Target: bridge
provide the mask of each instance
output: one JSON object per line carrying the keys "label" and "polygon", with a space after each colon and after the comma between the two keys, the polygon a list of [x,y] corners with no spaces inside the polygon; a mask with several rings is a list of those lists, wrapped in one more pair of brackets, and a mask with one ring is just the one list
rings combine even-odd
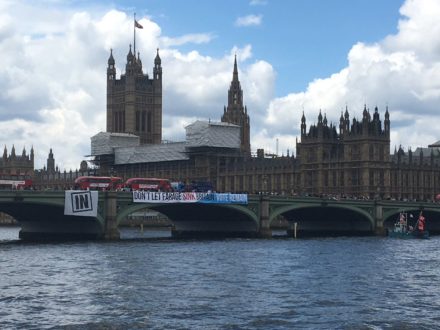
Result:
{"label": "bridge", "polygon": [[118,225],[130,214],[147,208],[161,213],[169,218],[173,224],[172,233],[173,237],[256,237],[267,238],[272,237],[272,225],[282,217],[289,222],[291,235],[296,222],[298,237],[346,235],[350,236],[385,235],[387,228],[391,228],[401,212],[413,214],[415,220],[422,209],[427,221],[427,228],[432,234],[440,233],[440,204],[427,202],[380,200],[340,200],[311,197],[289,197],[258,195],[249,195],[248,205],[234,204],[134,203],[130,192],[98,192],[98,217],[83,217],[64,215],[65,191],[0,191],[0,211],[15,217],[21,228],[19,237],[24,240],[57,239],[94,239],[115,240],[120,239]]}

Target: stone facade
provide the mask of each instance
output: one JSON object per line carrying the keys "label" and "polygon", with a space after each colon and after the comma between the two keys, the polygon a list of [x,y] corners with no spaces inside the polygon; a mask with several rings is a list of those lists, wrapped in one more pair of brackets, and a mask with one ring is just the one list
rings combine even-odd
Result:
{"label": "stone facade", "polygon": [[125,70],[125,74],[121,75],[120,79],[116,79],[116,74],[115,61],[113,57],[112,50],[108,60],[107,75],[107,132],[118,132],[135,134],[140,137],[141,144],[160,144],[162,139],[162,72],[161,61],[158,50],[154,61],[153,78],[149,78],[148,74],[144,74],[142,68],[142,63],[138,54],[133,54],[130,47]]}
{"label": "stone facade", "polygon": [[[431,146],[422,150],[417,149],[414,153],[410,150],[406,153],[401,149],[395,151],[394,156],[390,152],[390,115],[387,107],[382,123],[377,106],[372,113],[364,106],[361,120],[351,119],[347,108],[339,120],[339,127],[328,122],[326,116],[319,113],[317,124],[307,127],[304,113],[300,123],[301,136],[296,145],[296,158],[293,154],[284,156],[271,155],[267,157],[263,150],[259,149],[256,157],[250,155],[250,119],[243,101],[243,94],[238,76],[237,62],[235,57],[232,80],[228,92],[228,104],[224,109],[221,121],[240,126],[240,148],[221,148],[209,146],[184,149],[185,157],[181,157],[157,160],[134,157],[139,160],[122,163],[115,160],[115,154],[99,155],[95,160],[103,175],[115,175],[125,177],[162,177],[184,182],[198,181],[210,181],[218,191],[279,194],[289,195],[331,196],[339,198],[365,198],[432,199],[440,190],[440,146]],[[155,152],[162,153],[167,149],[160,147]]]}
{"label": "stone facade", "polygon": [[304,113],[301,120],[301,142],[297,144],[297,156],[298,160],[301,191],[308,194],[329,194],[341,196],[359,196],[372,198],[377,195],[389,196],[390,192],[390,122],[388,109],[386,110],[383,128],[377,106],[372,118],[365,105],[361,122],[354,119],[350,122],[348,108],[345,113],[340,115],[339,134],[333,124],[328,125],[326,116],[319,113],[317,125],[312,125],[307,133]]}
{"label": "stone facade", "polygon": [[[186,183],[194,181],[210,181],[217,191],[293,195],[324,196],[358,198],[391,198],[407,200],[433,200],[440,191],[440,141],[425,148],[405,151],[401,146],[390,153],[390,116],[387,107],[382,121],[377,107],[371,112],[364,106],[361,120],[351,119],[347,108],[341,115],[338,126],[328,122],[326,115],[319,112],[316,125],[307,126],[304,113],[301,119],[300,127],[301,135],[296,144],[296,157],[288,152],[284,156],[268,155],[258,148],[256,157],[250,154],[250,121],[239,80],[237,62],[235,58],[231,84],[228,93],[228,104],[224,108],[221,123],[209,122],[197,122],[188,126],[187,141],[161,144],[162,106],[162,73],[161,62],[158,52],[154,61],[153,80],[142,73],[142,62],[132,54],[131,47],[127,57],[126,73],[117,80],[115,65],[112,52],[108,61],[107,76],[107,132],[92,137],[93,165],[91,169],[84,160],[78,170],[63,172],[56,166],[52,149],[48,155],[47,164],[43,169],[34,171],[34,149],[27,155],[24,149],[21,156],[16,155],[14,146],[9,157],[6,148],[0,162],[1,173],[14,174],[22,173],[33,175],[35,189],[70,189],[78,176],[92,175],[120,176],[126,179],[132,177],[161,177]],[[220,140],[219,136],[233,138]]]}
{"label": "stone facade", "polygon": [[249,116],[247,113],[247,109],[243,102],[243,93],[238,76],[237,62],[235,57],[234,61],[233,78],[231,82],[230,87],[228,91],[228,106],[224,108],[224,112],[221,121],[237,125],[240,127],[241,131],[240,138],[241,136],[241,144],[240,148],[243,154],[250,156],[251,152],[250,139],[250,121]]}
{"label": "stone facade", "polygon": [[3,156],[0,160],[0,173],[3,175],[10,175],[15,176],[19,175],[23,176],[32,176],[34,172],[34,150],[32,146],[30,153],[28,155],[24,147],[21,155],[18,155],[17,156],[14,145],[9,156],[6,146],[4,148]]}

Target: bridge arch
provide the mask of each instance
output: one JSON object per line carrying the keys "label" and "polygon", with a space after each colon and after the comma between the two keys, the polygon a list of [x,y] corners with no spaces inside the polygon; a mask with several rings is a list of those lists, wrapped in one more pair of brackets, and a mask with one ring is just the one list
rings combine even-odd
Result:
{"label": "bridge arch", "polygon": [[398,220],[400,212],[404,212],[413,215],[413,217],[409,219],[409,224],[414,226],[422,209],[423,214],[426,219],[426,226],[430,234],[440,234],[440,209],[434,205],[430,206],[422,205],[412,205],[410,204],[405,206],[397,208],[389,208],[384,210],[383,219],[383,226],[385,229],[389,229],[393,228],[395,222]]}
{"label": "bridge arch", "polygon": [[13,200],[0,200],[0,211],[9,214],[17,220],[18,224],[21,228],[18,236],[22,239],[41,240],[50,239],[48,240],[69,239],[99,239],[103,237],[105,228],[103,216],[99,213],[97,217],[83,217],[64,215],[64,200],[60,201],[56,199],[32,198],[20,197]]}
{"label": "bridge arch", "polygon": [[353,234],[364,235],[370,235],[374,233],[375,227],[375,221],[372,210],[361,208],[351,204],[330,203],[326,201],[315,201],[313,202],[301,202],[288,205],[279,206],[270,213],[270,223],[275,220],[278,216],[282,215],[292,225],[295,221],[298,225],[298,230],[311,235]]}
{"label": "bridge arch", "polygon": [[246,236],[255,236],[259,227],[259,220],[256,214],[247,207],[239,205],[212,204],[204,203],[135,203],[119,209],[117,215],[117,223],[119,224],[130,214],[140,210],[148,209],[156,211],[167,216],[173,225],[173,236],[190,236],[196,232],[198,237],[205,234],[209,236]]}

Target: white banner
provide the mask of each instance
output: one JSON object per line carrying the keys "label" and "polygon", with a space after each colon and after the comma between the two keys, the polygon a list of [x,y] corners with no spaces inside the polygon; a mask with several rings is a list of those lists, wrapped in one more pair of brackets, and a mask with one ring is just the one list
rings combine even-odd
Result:
{"label": "white banner", "polygon": [[207,193],[185,192],[160,192],[138,191],[133,191],[133,202],[140,203],[200,203],[223,204],[248,204],[248,194],[217,193]]}
{"label": "white banner", "polygon": [[98,191],[76,190],[69,190],[65,192],[65,204],[64,213],[65,215],[82,216],[97,217],[98,201]]}

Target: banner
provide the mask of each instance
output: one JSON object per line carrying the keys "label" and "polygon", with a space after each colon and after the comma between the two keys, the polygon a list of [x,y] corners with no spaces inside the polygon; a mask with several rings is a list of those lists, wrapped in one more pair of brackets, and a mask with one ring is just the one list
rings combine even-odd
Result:
{"label": "banner", "polygon": [[138,191],[133,191],[133,202],[138,203],[199,203],[222,204],[248,204],[248,194],[217,193],[207,193],[185,192],[160,192]]}
{"label": "banner", "polygon": [[74,190],[69,190],[65,192],[65,202],[64,213],[65,215],[82,216],[97,217],[98,199],[98,191]]}

